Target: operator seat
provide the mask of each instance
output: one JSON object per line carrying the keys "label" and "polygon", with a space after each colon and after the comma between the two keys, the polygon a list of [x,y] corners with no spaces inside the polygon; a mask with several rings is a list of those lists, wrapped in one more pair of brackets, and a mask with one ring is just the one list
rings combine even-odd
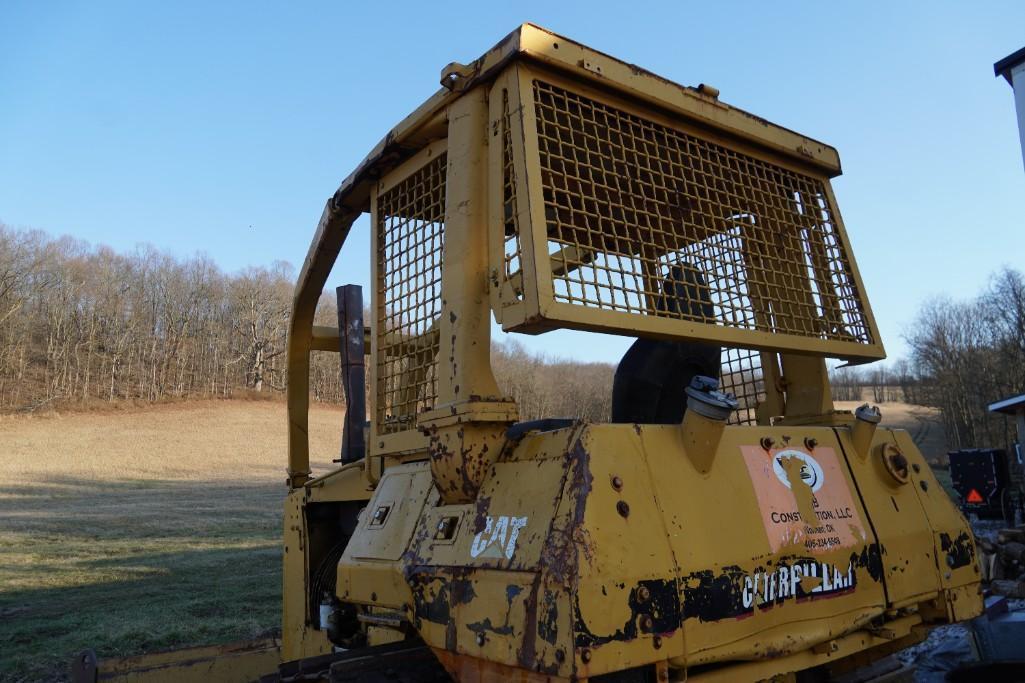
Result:
{"label": "operator seat", "polygon": [[[719,379],[721,363],[721,348],[717,345],[695,342],[679,342],[638,338],[624,355],[615,373],[613,388],[611,421],[617,423],[678,424],[686,412],[687,397],[685,390],[695,376],[702,375]],[[714,311],[709,289],[700,271],[689,263],[683,262],[674,266],[662,284],[662,294],[656,301],[656,309],[673,314],[683,313],[683,317],[698,321],[714,322]]]}

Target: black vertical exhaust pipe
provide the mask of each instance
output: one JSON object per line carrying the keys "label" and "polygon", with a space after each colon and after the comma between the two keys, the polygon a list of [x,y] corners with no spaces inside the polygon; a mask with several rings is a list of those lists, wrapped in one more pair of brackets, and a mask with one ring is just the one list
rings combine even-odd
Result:
{"label": "black vertical exhaust pipe", "polygon": [[366,456],[366,443],[365,434],[366,412],[364,349],[364,328],[362,286],[349,284],[336,288],[342,383],[346,404],[346,408],[341,447],[340,462],[344,464],[355,462]]}

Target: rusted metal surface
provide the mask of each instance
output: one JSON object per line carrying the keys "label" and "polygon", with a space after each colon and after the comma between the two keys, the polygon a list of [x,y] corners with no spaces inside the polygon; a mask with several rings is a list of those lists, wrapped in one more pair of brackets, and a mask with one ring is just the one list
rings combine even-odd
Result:
{"label": "rusted metal surface", "polygon": [[[490,472],[475,503],[443,507],[438,517],[421,519],[408,548],[394,568],[411,588],[410,623],[438,651],[446,651],[449,671],[462,671],[466,681],[510,666],[533,675],[564,677],[597,675],[626,666],[648,666],[668,659],[676,667],[738,658],[784,659],[850,632],[872,628],[874,642],[887,639],[878,627],[894,601],[887,599],[888,585],[904,573],[891,568],[909,554],[932,552],[931,538],[906,535],[899,527],[878,531],[880,541],[864,526],[865,542],[815,552],[761,549],[753,524],[762,525],[762,515],[754,495],[723,499],[721,481],[743,481],[743,462],[726,472],[718,457],[709,475],[681,466],[682,452],[670,453],[669,444],[679,437],[675,427],[626,425],[563,430],[576,433],[561,451],[544,451],[537,444],[566,438],[558,433],[528,435]],[[830,452],[839,452],[832,428],[772,429],[770,454],[797,449],[825,462]],[[522,507],[531,495],[530,474],[543,463],[553,463],[562,478],[540,518],[537,506],[529,511]],[[472,556],[475,542],[495,534],[496,511],[528,518],[509,547],[507,535],[490,558]],[[854,513],[826,508],[831,499],[793,501],[793,513],[835,523]],[[963,540],[941,539],[961,575],[973,571],[974,560]],[[920,596],[930,598],[941,593],[941,577],[933,564],[916,568]],[[459,512],[460,524],[444,544],[437,542],[436,519]],[[720,449],[738,449],[748,432],[742,428],[727,427]],[[783,461],[791,481],[802,480],[793,459]],[[711,533],[699,519],[718,520]],[[900,599],[905,593],[898,582],[890,592]],[[619,503],[626,503],[631,513],[624,518]],[[858,507],[863,524],[872,515]],[[916,538],[929,538],[927,549]]]}

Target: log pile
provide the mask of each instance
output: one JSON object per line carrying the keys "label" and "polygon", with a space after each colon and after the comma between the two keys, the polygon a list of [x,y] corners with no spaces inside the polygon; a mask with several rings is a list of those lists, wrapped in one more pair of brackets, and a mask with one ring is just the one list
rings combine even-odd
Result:
{"label": "log pile", "polygon": [[977,545],[980,557],[983,579],[990,582],[989,588],[992,594],[1018,599],[1025,599],[1025,527],[1003,529],[998,532],[995,539],[977,538]]}

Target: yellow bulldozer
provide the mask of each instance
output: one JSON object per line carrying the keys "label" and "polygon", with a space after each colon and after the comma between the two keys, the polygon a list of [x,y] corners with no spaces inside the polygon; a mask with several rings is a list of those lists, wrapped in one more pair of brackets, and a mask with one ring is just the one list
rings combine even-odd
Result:
{"label": "yellow bulldozer", "polygon": [[[723,103],[716,87],[680,85],[528,23],[472,63],[445,66],[440,90],[387,134],[328,201],[297,283],[288,347],[288,488],[284,514],[283,618],[280,638],[263,645],[219,647],[100,663],[87,653],[75,665],[80,680],[443,681],[602,681],[870,680],[865,668],[924,638],[930,626],[972,618],[981,612],[980,572],[972,533],[906,432],[882,428],[878,409],[836,410],[831,399],[826,358],[864,364],[886,356],[829,181],[842,171],[835,149]],[[636,337],[615,374],[610,422],[597,424],[557,414],[526,422],[495,381],[490,357],[493,320],[503,331],[535,335],[563,329]],[[307,428],[311,350],[339,352],[348,405],[338,468],[311,473]],[[338,288],[339,327],[314,326],[314,310],[354,221],[370,213],[370,320],[364,321],[362,289]]]}

